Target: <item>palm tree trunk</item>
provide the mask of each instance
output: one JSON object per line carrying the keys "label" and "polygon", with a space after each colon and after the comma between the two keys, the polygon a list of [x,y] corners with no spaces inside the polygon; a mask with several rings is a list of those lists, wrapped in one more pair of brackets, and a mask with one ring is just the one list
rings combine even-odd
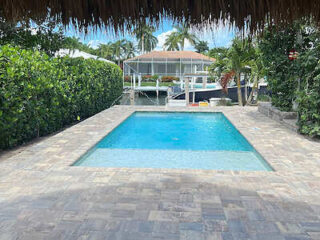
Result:
{"label": "palm tree trunk", "polygon": [[239,106],[243,106],[242,96],[241,89],[240,74],[241,73],[237,73],[236,77],[237,85],[238,100]]}
{"label": "palm tree trunk", "polygon": [[142,34],[141,39],[142,43],[141,41],[141,48],[143,54],[145,52],[144,47],[144,34]]}
{"label": "palm tree trunk", "polygon": [[255,78],[251,92],[248,98],[247,104],[250,105],[253,97],[253,95],[255,91],[258,86],[258,80],[259,80],[258,76],[255,76]]}

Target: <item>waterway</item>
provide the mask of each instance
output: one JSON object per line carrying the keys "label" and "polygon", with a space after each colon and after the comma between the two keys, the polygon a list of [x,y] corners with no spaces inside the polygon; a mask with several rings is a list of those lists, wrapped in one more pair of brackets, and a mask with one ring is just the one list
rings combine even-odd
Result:
{"label": "waterway", "polygon": [[[158,106],[165,105],[165,98],[167,97],[167,93],[165,92],[160,92],[158,98],[155,92],[144,92],[142,93],[135,93],[135,101],[134,105],[154,105]],[[128,93],[124,93],[123,96],[120,101],[120,105],[130,105],[130,94]]]}

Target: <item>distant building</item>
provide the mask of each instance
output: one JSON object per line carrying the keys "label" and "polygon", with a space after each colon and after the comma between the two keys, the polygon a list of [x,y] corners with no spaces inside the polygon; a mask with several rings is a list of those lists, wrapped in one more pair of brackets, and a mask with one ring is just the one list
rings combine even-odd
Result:
{"label": "distant building", "polygon": [[61,57],[68,56],[72,58],[84,57],[82,58],[87,59],[93,59],[106,62],[115,64],[115,63],[111,61],[94,55],[81,51],[77,49],[73,50],[69,49],[60,49],[55,55],[56,57],[59,56]]}
{"label": "distant building", "polygon": [[208,67],[216,60],[213,58],[211,58],[202,54],[191,51],[154,51],[147,53],[124,61],[123,69],[124,71],[124,76],[128,76],[134,79],[138,78],[140,84],[142,76],[151,75],[158,75],[160,79],[163,76],[172,76],[180,78],[181,87],[183,87],[183,83],[186,76],[193,84],[197,79],[202,78],[201,82],[206,83],[208,75]]}

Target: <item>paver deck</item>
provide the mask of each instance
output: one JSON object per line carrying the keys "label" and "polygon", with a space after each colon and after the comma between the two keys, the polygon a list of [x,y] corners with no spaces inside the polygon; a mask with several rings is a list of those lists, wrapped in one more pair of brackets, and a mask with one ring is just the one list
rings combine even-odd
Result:
{"label": "paver deck", "polygon": [[[181,240],[246,239],[259,240],[320,239],[320,143],[309,140],[287,129],[280,124],[259,113],[255,107],[221,107],[213,109],[197,108],[180,108],[115,106],[36,144],[24,148],[15,154],[3,155],[0,159],[0,239],[55,239],[106,239],[115,240],[134,239]],[[192,111],[222,111],[226,116],[274,168],[274,172],[218,171],[212,170],[192,170],[76,167],[70,165],[135,110]]]}

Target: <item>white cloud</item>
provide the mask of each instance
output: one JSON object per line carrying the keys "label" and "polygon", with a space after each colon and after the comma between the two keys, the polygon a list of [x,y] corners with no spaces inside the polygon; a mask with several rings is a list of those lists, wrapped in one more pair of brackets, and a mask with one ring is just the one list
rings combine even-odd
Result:
{"label": "white cloud", "polygon": [[91,40],[88,42],[88,46],[94,49],[97,49],[100,44],[104,44],[107,43],[100,40]]}

